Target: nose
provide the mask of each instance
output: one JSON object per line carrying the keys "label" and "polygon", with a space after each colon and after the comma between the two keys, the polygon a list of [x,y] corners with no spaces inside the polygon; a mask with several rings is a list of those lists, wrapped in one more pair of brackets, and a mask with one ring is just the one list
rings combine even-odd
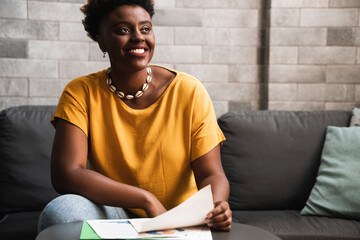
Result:
{"label": "nose", "polygon": [[141,42],[145,41],[145,37],[143,35],[140,30],[135,30],[137,31],[133,31],[133,33],[132,40],[134,41]]}

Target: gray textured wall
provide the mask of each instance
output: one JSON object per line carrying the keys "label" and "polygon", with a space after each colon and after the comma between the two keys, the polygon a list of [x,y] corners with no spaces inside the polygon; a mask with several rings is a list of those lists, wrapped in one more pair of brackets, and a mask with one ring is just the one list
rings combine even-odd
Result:
{"label": "gray textured wall", "polygon": [[[278,109],[291,110],[351,109],[356,105],[360,105],[360,0],[274,0],[270,1],[262,0],[156,0],[156,12],[153,20],[155,27],[157,45],[153,63],[167,66],[190,73],[202,81],[212,98],[218,116],[230,110],[247,109]],[[56,104],[64,86],[73,78],[108,67],[108,60],[102,58],[102,54],[97,45],[88,38],[81,24],[82,15],[79,9],[86,0],[0,0],[0,109],[12,106],[26,104]]]}
{"label": "gray textured wall", "polygon": [[300,110],[335,109],[351,109],[360,103],[360,18],[359,10],[360,6],[360,0],[272,0],[270,23],[270,44],[269,71],[269,109],[296,109]]}

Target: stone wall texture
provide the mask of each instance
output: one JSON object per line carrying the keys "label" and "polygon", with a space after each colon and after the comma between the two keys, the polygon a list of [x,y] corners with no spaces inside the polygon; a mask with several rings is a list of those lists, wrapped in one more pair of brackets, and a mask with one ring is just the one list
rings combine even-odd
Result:
{"label": "stone wall texture", "polygon": [[[228,111],[265,109],[288,110],[328,110],[341,109],[348,110],[360,105],[360,0],[166,0],[155,0],[156,10],[153,21],[157,45],[152,63],[162,65],[189,73],[201,80],[211,96],[218,116]],[[65,85],[73,78],[109,67],[108,58],[103,59],[102,54],[96,43],[87,37],[81,22],[83,17],[79,9],[87,0],[0,0],[0,110],[11,106],[29,104],[55,105]]]}

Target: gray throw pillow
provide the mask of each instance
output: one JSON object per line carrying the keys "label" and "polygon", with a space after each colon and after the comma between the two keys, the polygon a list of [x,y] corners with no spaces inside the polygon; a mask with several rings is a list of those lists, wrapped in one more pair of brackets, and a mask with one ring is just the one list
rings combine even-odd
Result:
{"label": "gray throw pillow", "polygon": [[360,190],[359,192],[360,180],[359,176],[360,170],[360,128],[352,128],[328,127],[324,147],[322,152],[321,163],[316,182],[307,201],[306,205],[301,212],[302,215],[315,215],[333,217],[348,218],[360,220]]}

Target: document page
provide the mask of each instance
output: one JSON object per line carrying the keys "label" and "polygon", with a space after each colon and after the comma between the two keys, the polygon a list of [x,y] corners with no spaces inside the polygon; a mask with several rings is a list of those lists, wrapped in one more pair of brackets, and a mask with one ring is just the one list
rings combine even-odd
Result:
{"label": "document page", "polygon": [[105,239],[140,239],[151,238],[184,239],[211,240],[212,238],[210,228],[204,225],[204,221],[208,212],[210,212],[213,208],[213,199],[210,185],[199,191],[184,202],[172,209],[154,218],[117,219],[111,220],[90,220],[86,221],[90,227],[94,230],[99,237]]}
{"label": "document page", "polygon": [[162,230],[158,231],[154,231],[139,233],[134,229],[128,220],[90,220],[85,222],[89,223],[88,224],[96,234],[96,236],[89,237],[81,238],[79,239],[128,239],[152,239],[181,240],[212,240],[211,230],[206,226],[200,226],[181,228]]}
{"label": "document page", "polygon": [[210,184],[202,189],[185,201],[176,207],[168,211],[163,214],[156,217],[144,220],[138,219],[129,219],[130,222],[138,232],[143,232],[155,230],[159,230],[175,228],[182,227],[194,226],[203,224],[207,214],[214,208],[211,188]]}

